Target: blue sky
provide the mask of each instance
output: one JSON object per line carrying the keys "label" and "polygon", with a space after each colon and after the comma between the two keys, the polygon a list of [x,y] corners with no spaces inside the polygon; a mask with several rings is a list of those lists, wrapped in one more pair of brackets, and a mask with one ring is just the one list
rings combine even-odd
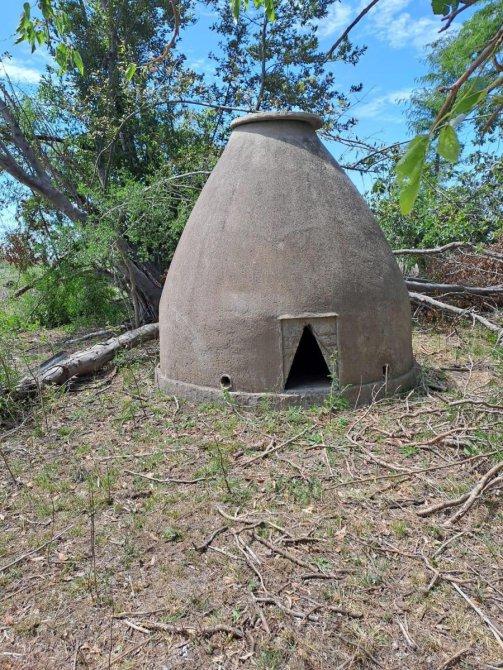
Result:
{"label": "blue sky", "polygon": [[[432,14],[430,0],[381,0],[351,34],[357,44],[366,44],[368,49],[356,67],[341,63],[332,64],[338,86],[344,92],[351,84],[362,82],[364,87],[349,112],[359,120],[357,131],[359,137],[378,142],[389,143],[406,140],[409,136],[404,111],[405,102],[415,86],[416,79],[425,73],[424,57],[426,46],[438,37],[438,30],[441,26],[440,18]],[[23,88],[35,86],[48,59],[42,50],[31,54],[25,45],[14,45],[14,33],[23,5],[23,0],[0,0],[2,17],[0,28],[0,53],[9,52],[13,58],[0,64],[0,77],[7,72],[12,81]],[[189,63],[197,70],[211,77],[213,64],[206,59],[208,51],[216,48],[217,37],[209,30],[214,18],[205,6],[198,6],[199,21],[182,36],[183,44]],[[320,23],[319,30],[322,47],[328,49],[368,0],[343,0],[332,4],[328,16]],[[330,144],[329,148],[342,163],[351,159],[341,145]],[[354,173],[350,173],[355,184],[362,192],[368,188],[370,181]],[[12,219],[12,213],[4,210],[0,215],[0,228]],[[469,16],[467,11],[461,17]]]}

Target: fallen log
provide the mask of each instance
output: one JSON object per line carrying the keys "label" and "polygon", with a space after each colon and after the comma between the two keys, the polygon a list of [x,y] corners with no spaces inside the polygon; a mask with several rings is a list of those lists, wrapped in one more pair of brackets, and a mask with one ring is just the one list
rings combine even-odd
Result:
{"label": "fallen log", "polygon": [[483,287],[454,284],[435,283],[424,280],[406,278],[405,282],[408,289],[418,290],[422,293],[433,293],[440,292],[446,294],[456,294],[479,295],[484,296],[499,295],[503,295],[503,286],[493,286]]}
{"label": "fallen log", "polygon": [[56,360],[50,360],[43,364],[30,376],[24,377],[10,393],[17,398],[22,398],[38,391],[42,386],[50,384],[61,385],[72,378],[95,373],[113,358],[119,350],[133,347],[158,337],[158,323],[152,323],[109,339],[104,342],[74,353],[68,354],[61,359],[59,355]]}
{"label": "fallen log", "polygon": [[492,322],[480,315],[468,309],[464,309],[444,303],[429,296],[410,291],[409,292],[410,299],[414,302],[436,308],[442,311],[474,320],[480,323],[493,332],[497,333],[498,337],[498,342],[500,342],[503,337],[503,328]]}

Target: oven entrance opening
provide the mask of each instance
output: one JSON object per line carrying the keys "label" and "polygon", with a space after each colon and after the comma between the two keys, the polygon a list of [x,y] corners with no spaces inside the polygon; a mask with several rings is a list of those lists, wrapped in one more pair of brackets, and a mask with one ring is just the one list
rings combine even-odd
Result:
{"label": "oven entrance opening", "polygon": [[324,358],[320,348],[310,326],[305,326],[291,366],[285,386],[285,390],[326,386],[331,386],[331,378],[330,371]]}

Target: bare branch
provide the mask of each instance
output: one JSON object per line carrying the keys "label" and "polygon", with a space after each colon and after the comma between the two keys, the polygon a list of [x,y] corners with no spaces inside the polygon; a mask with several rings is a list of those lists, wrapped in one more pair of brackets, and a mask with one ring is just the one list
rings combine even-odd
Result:
{"label": "bare branch", "polygon": [[393,254],[398,255],[431,255],[440,254],[452,250],[462,248],[472,247],[473,246],[469,243],[459,241],[456,241],[440,246],[432,248],[407,248],[395,250],[394,249]]}
{"label": "bare branch", "polygon": [[503,337],[503,328],[485,318],[475,312],[444,303],[428,296],[409,291],[409,295],[412,301],[439,309],[445,312],[454,314],[477,321],[493,332],[497,333],[499,342]]}
{"label": "bare branch", "polygon": [[405,282],[408,289],[418,290],[422,293],[430,293],[441,292],[445,294],[457,294],[478,295],[487,296],[503,294],[503,286],[493,286],[483,287],[459,285],[455,284],[435,283],[426,281],[422,281],[406,278]]}
{"label": "bare branch", "polygon": [[327,59],[331,58],[336,50],[343,41],[345,39],[346,39],[351,31],[362,19],[380,0],[372,0],[360,13],[353,21],[344,31],[328,51],[326,55]]}

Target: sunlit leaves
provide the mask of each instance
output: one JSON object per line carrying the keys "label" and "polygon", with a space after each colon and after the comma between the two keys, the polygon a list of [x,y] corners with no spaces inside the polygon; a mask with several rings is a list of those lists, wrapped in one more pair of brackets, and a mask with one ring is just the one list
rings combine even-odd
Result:
{"label": "sunlit leaves", "polygon": [[459,0],[432,0],[432,10],[435,15],[443,15],[445,16],[456,9],[459,4]]}
{"label": "sunlit leaves", "polygon": [[440,130],[437,150],[440,155],[450,162],[453,163],[457,162],[460,152],[461,147],[455,130],[452,125],[447,124]]}
{"label": "sunlit leaves", "polygon": [[50,20],[52,19],[54,15],[54,11],[52,5],[51,0],[40,0],[40,8],[43,16],[45,20]]}
{"label": "sunlit leaves", "polygon": [[[255,8],[263,7],[267,18],[270,22],[275,20],[275,0],[253,0]],[[231,9],[235,20],[237,21],[239,17],[241,8],[242,8],[246,11],[249,6],[249,0],[230,0]]]}
{"label": "sunlit leaves", "polygon": [[60,73],[65,74],[71,66],[75,66],[79,73],[82,75],[84,74],[84,66],[82,58],[78,51],[62,42],[57,44],[54,53],[54,57],[59,67]]}
{"label": "sunlit leaves", "polygon": [[459,115],[469,113],[478,104],[484,99],[487,94],[487,82],[486,78],[476,77],[469,81],[462,87],[457,96],[451,111],[452,116],[455,117]]}
{"label": "sunlit leaves", "polygon": [[409,214],[413,207],[419,190],[420,182],[430,138],[426,135],[420,135],[413,139],[409,144],[404,154],[395,167],[399,189],[399,197],[400,207],[402,214]]}
{"label": "sunlit leaves", "polygon": [[127,68],[125,72],[125,77],[126,81],[131,81],[135,74],[137,70],[137,65],[134,63],[130,63]]}
{"label": "sunlit leaves", "polygon": [[62,73],[67,72],[70,57],[69,48],[63,43],[61,43],[56,46],[55,50],[54,57]]}
{"label": "sunlit leaves", "polygon": [[31,8],[29,3],[26,1],[23,5],[23,11],[16,32],[18,36],[15,44],[25,41],[31,46],[32,53],[36,48],[37,44],[43,43],[46,39],[45,30],[39,28],[39,22],[31,18]]}
{"label": "sunlit leaves", "polygon": [[247,8],[247,4],[246,0],[230,0],[231,8],[235,20],[237,20],[239,17],[241,7],[242,3],[245,10]]}
{"label": "sunlit leaves", "polygon": [[33,53],[38,46],[48,43],[55,38],[61,41],[54,46],[54,58],[59,67],[61,75],[66,73],[71,66],[75,67],[80,74],[84,75],[84,66],[81,54],[77,50],[65,43],[64,37],[69,27],[69,18],[65,11],[56,11],[51,0],[38,0],[37,4],[43,19],[32,17],[30,4],[26,1],[23,5],[23,11],[16,31],[17,37],[16,43],[27,42],[31,47]]}
{"label": "sunlit leaves", "polygon": [[84,74],[84,66],[82,58],[79,52],[75,50],[72,50],[72,56],[73,62],[75,65],[81,76]]}

